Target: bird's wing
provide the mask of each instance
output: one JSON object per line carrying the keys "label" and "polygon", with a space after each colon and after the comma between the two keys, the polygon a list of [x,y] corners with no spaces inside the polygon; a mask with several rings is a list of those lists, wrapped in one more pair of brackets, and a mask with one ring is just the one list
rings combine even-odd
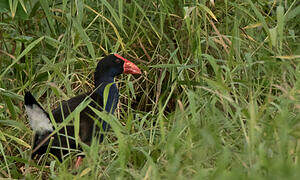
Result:
{"label": "bird's wing", "polygon": [[80,95],[79,95],[70,99],[66,101],[61,101],[63,102],[59,103],[58,107],[53,110],[52,113],[54,118],[56,122],[61,123],[70,113],[74,111],[79,104],[84,101],[84,99],[91,93],[85,93]]}

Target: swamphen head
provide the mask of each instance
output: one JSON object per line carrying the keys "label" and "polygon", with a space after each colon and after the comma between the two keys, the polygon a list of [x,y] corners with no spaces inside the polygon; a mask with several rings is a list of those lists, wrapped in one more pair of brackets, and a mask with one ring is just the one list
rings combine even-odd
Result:
{"label": "swamphen head", "polygon": [[135,64],[124,58],[118,54],[111,54],[99,61],[94,75],[95,81],[95,85],[97,86],[101,82],[112,82],[114,77],[119,75],[123,73],[126,74],[141,74],[141,71]]}

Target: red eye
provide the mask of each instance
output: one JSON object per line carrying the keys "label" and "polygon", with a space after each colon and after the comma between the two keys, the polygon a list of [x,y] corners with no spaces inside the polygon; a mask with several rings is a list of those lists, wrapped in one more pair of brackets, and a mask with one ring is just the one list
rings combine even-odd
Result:
{"label": "red eye", "polygon": [[115,62],[119,64],[120,62],[121,64],[121,60],[120,59],[116,59]]}

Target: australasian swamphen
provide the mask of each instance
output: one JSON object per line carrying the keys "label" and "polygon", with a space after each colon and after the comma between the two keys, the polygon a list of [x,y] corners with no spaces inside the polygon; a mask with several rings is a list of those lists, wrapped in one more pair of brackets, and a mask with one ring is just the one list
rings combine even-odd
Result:
{"label": "australasian swamphen", "polygon": [[[62,123],[65,118],[72,112],[74,111],[76,107],[88,97],[92,99],[90,106],[100,111],[104,110],[110,113],[114,113],[118,102],[119,96],[118,88],[114,82],[114,77],[123,73],[128,74],[141,74],[141,70],[133,63],[117,54],[112,54],[99,61],[94,74],[94,81],[95,89],[91,92],[79,95],[61,103],[57,108],[51,111],[56,123]],[[24,97],[25,103],[25,107],[29,120],[30,126],[35,133],[33,148],[34,150],[32,156],[33,158],[36,154],[41,155],[45,153],[49,144],[49,135],[55,130],[50,120],[49,115],[35,99],[30,92],[26,92]],[[80,125],[79,136],[82,142],[90,145],[93,135],[97,134],[100,139],[100,143],[103,139],[103,134],[100,133],[101,130],[106,131],[109,127],[109,125],[95,114],[87,105],[80,113]],[[76,149],[76,143],[74,138],[67,138],[70,137],[74,137],[74,126],[66,126],[66,128],[62,128],[59,133],[53,134],[52,147],[55,147],[50,149],[50,153],[54,155],[61,160],[63,155],[67,154],[69,151],[68,149]],[[103,107],[104,98],[103,95],[105,88],[109,84],[109,92],[105,107]],[[95,125],[95,118],[102,124],[102,129]],[[78,162],[76,162],[76,166],[78,166]],[[66,133],[69,136],[65,136]],[[62,147],[60,148],[54,148],[56,147]]]}

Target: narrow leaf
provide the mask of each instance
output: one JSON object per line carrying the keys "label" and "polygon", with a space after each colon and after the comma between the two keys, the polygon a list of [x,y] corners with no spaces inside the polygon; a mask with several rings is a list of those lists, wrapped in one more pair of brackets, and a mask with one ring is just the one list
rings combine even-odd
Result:
{"label": "narrow leaf", "polygon": [[201,65],[191,65],[177,64],[160,64],[156,65],[153,65],[149,67],[158,68],[180,68],[178,67],[185,69],[187,69],[197,67]]}
{"label": "narrow leaf", "polygon": [[12,140],[19,144],[28,148],[32,147],[31,146],[21,139],[18,138],[14,136],[10,135],[6,133],[4,133],[2,134],[8,137]]}
{"label": "narrow leaf", "polygon": [[95,56],[95,52],[92,44],[90,39],[82,27],[78,19],[77,18],[73,18],[74,25],[78,32],[81,38],[85,43],[88,49],[89,53],[93,59],[97,58]]}
{"label": "narrow leaf", "polygon": [[54,19],[52,17],[52,13],[50,12],[49,3],[48,5],[48,0],[41,0],[39,1],[44,11],[50,27],[51,31],[55,36],[56,34],[56,32],[54,26]]}
{"label": "narrow leaf", "polygon": [[25,55],[33,48],[42,40],[44,39],[44,36],[41,37],[30,44],[29,44],[25,50],[10,64],[4,71],[0,76],[0,81],[2,78],[13,65],[15,64]]}
{"label": "narrow leaf", "polygon": [[212,11],[206,6],[202,4],[198,4],[198,5],[200,8],[201,9],[202,9],[208,13],[215,21],[218,21],[216,17]]}
{"label": "narrow leaf", "polygon": [[285,16],[284,15],[284,9],[281,5],[277,7],[277,12],[276,10],[277,16],[277,28],[279,45],[279,50],[281,56],[282,51],[283,37],[284,21]]}

